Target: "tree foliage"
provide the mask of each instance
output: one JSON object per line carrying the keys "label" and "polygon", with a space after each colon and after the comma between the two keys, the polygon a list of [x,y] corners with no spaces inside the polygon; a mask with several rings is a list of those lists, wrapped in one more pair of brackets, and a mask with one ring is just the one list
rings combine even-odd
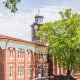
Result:
{"label": "tree foliage", "polygon": [[7,1],[3,2],[6,8],[10,9],[12,13],[13,12],[14,13],[18,10],[17,5],[17,4],[21,2],[21,0],[5,0]]}
{"label": "tree foliage", "polygon": [[50,51],[50,53],[48,54],[54,55],[54,56],[57,60],[60,65],[61,63],[61,67],[65,68],[66,69],[71,72],[73,68],[74,70],[77,69],[80,63],[79,61],[80,55],[80,14],[74,13],[75,14],[71,13],[71,9],[67,9],[63,14],[63,12],[59,12],[59,15],[60,13],[62,19],[54,22],[51,22],[47,23],[40,27],[40,31],[37,32],[37,36],[39,37],[40,35],[42,43],[46,43],[47,42],[49,43],[49,47],[48,47]]}

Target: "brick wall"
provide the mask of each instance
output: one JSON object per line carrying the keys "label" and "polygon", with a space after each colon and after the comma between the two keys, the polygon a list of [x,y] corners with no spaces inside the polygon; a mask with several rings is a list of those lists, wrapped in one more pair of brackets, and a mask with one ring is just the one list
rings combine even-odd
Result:
{"label": "brick wall", "polygon": [[[43,72],[44,74],[43,68],[44,70],[44,65],[45,63],[48,68],[48,60],[47,62],[44,58],[45,54],[41,53],[41,59],[39,60],[37,59],[38,55],[37,54],[39,53],[35,53],[30,50],[30,60],[28,60],[28,50],[24,51],[23,49],[24,53],[24,58],[22,61],[21,57],[19,60],[18,57],[18,50],[17,50],[13,48],[12,53],[12,59],[10,59],[10,49],[9,47],[6,51],[5,49],[5,60],[4,58],[5,62],[5,67],[4,65],[5,69],[5,80],[31,80],[37,78],[38,78],[38,67],[40,66],[42,70],[41,71],[41,77],[48,77],[48,74],[44,75]],[[23,65],[24,67],[24,77],[22,78],[23,77],[18,78],[18,68],[20,64],[20,69]],[[30,72],[31,74],[30,78],[28,75],[28,68],[30,65],[31,69],[30,71],[32,72]],[[12,70],[12,78],[10,78],[10,68],[11,64],[13,69]],[[20,49],[20,55],[21,53],[22,49]],[[3,59],[2,57],[1,61]],[[3,80],[2,78],[1,80]],[[21,73],[20,74],[21,76]]]}

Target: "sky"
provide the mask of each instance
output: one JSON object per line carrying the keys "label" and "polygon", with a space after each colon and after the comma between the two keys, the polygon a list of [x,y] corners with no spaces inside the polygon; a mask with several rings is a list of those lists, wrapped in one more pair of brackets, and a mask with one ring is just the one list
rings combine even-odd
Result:
{"label": "sky", "polygon": [[3,1],[6,1],[4,0],[0,0],[0,34],[10,36],[17,38],[23,39],[26,40],[31,41],[31,25],[33,24],[34,20],[34,16],[37,14],[38,10],[39,9],[40,9],[40,13],[43,17],[44,15],[44,23],[51,22],[53,22],[60,19],[60,15],[57,13],[60,11],[65,11],[65,9],[67,9],[72,8],[72,12],[80,12],[80,0],[22,0],[20,4],[19,2],[18,6],[17,4],[18,10],[16,13],[11,13],[10,10],[4,7]]}

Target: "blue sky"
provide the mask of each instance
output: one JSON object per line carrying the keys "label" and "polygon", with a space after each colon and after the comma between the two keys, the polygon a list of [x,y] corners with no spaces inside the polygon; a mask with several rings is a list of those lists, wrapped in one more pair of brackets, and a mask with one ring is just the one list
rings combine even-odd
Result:
{"label": "blue sky", "polygon": [[45,16],[44,17],[44,23],[52,21],[52,22],[56,20],[60,19],[60,15],[57,13],[60,11],[64,11],[65,9],[72,8],[73,12],[80,12],[80,0],[22,0],[21,3],[20,2],[17,6],[19,10],[15,14],[10,12],[10,10],[4,7],[3,2],[3,0],[1,0],[0,3],[0,34],[2,34],[14,37],[23,39],[27,40],[31,40],[31,29],[30,25],[34,22],[34,18],[35,14],[37,14],[38,7],[40,10],[41,15]]}

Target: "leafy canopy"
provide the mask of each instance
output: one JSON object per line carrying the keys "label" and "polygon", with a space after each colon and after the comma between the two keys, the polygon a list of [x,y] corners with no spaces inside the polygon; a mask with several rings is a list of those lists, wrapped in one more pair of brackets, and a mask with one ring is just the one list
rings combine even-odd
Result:
{"label": "leafy canopy", "polygon": [[3,2],[5,5],[5,7],[11,10],[11,12],[15,13],[18,9],[17,6],[17,4],[21,2],[21,0],[5,0],[7,1]]}
{"label": "leafy canopy", "polygon": [[53,54],[54,56],[57,60],[60,65],[62,65],[63,68],[64,66],[64,68],[69,70],[72,71],[72,69],[76,69],[79,65],[80,51],[80,14],[74,13],[75,14],[71,13],[71,9],[67,9],[63,14],[63,12],[59,12],[59,13],[61,16],[61,20],[55,21],[56,22],[51,22],[47,23],[40,27],[40,31],[37,32],[37,36],[39,37],[40,35],[42,43],[46,43],[47,42],[49,43],[49,47],[48,47],[50,51],[50,53],[48,53],[52,56]]}

